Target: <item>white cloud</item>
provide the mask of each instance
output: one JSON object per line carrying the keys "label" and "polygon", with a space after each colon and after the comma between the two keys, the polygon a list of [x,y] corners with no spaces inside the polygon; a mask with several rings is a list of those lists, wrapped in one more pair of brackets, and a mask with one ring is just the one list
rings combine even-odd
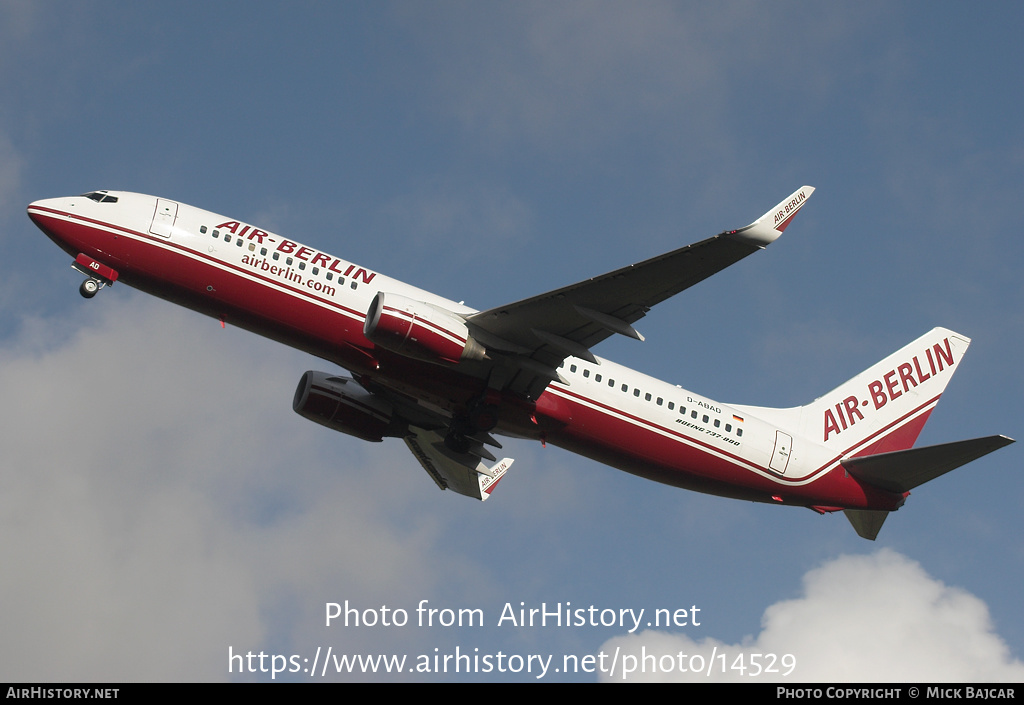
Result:
{"label": "white cloud", "polygon": [[[1011,682],[1024,680],[1024,663],[1012,656],[1004,642],[994,631],[985,602],[961,589],[950,587],[928,575],[918,563],[888,549],[867,556],[841,556],[805,574],[803,596],[774,604],[764,611],[761,633],[731,645],[709,637],[696,640],[686,635],[653,631],[613,638],[601,647],[608,655],[619,649],[620,661],[638,669],[628,680],[660,681],[705,680],[746,681],[787,680],[783,675],[745,675],[729,668],[742,653],[749,670],[753,654],[794,655],[796,666],[788,680],[793,682],[904,682],[913,680],[936,682]],[[681,663],[697,668],[714,660],[713,673],[639,673],[645,657],[648,668],[679,664],[679,653],[686,654]],[[621,670],[613,674],[608,680],[622,680]],[[780,659],[775,665],[785,672]]]}
{"label": "white cloud", "polygon": [[[88,303],[74,302],[81,329],[59,337],[46,332],[74,324],[56,320],[24,326],[20,333],[0,343],[0,395],[5,400],[0,435],[5,467],[0,495],[0,680],[226,680],[228,649],[253,651],[303,647],[322,639],[324,602],[349,599],[360,605],[413,604],[426,594],[459,599],[460,591],[490,587],[474,563],[438,550],[448,529],[436,510],[438,497],[398,443],[371,446],[329,432],[291,413],[291,389],[306,366],[333,369],[251,335],[158,302],[124,297],[115,289]],[[410,646],[427,635],[331,632],[334,647],[385,648],[391,638]],[[459,575],[453,587],[444,578]]]}

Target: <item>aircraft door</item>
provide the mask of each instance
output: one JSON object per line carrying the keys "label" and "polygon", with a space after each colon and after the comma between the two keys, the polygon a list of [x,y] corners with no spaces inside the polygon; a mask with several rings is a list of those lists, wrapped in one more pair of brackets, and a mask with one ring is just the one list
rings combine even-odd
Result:
{"label": "aircraft door", "polygon": [[158,198],[157,201],[153,219],[150,228],[150,233],[163,237],[170,237],[172,228],[175,222],[177,214],[178,206],[176,202]]}
{"label": "aircraft door", "polygon": [[785,474],[792,451],[792,437],[781,431],[777,431],[775,445],[772,457],[769,466],[770,469],[780,474]]}

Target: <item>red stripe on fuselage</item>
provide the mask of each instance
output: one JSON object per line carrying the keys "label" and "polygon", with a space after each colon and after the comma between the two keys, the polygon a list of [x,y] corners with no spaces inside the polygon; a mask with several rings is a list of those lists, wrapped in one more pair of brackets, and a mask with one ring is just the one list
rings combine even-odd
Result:
{"label": "red stripe on fuselage", "polygon": [[826,504],[855,508],[896,509],[902,496],[862,485],[844,472],[836,459],[821,466],[809,475],[799,479],[785,478],[742,457],[697,438],[558,387],[549,392],[562,397],[571,405],[572,423],[561,430],[547,433],[548,442],[636,475],[666,484],[711,494],[755,501],[778,503],[772,496],[781,495],[784,503],[793,505]]}
{"label": "red stripe on fuselage", "polygon": [[[365,313],[252,269],[217,258],[168,239],[80,216],[35,206],[32,220],[71,255],[83,252],[119,270],[122,281],[144,291],[306,351],[413,396],[424,398],[450,410],[479,394],[483,381],[468,373],[473,367],[463,363],[458,369],[421,362],[376,348],[361,334]],[[781,493],[785,504],[895,508],[897,496],[865,487],[845,475],[837,465],[841,455],[800,480],[781,477],[727,450],[557,386],[546,391],[571,405],[571,425],[543,430],[549,442],[616,468],[663,483],[717,495],[768,502]],[[538,439],[542,431],[529,420],[534,406],[520,399],[503,394],[499,429]],[[918,412],[932,400],[873,435],[883,434]]]}

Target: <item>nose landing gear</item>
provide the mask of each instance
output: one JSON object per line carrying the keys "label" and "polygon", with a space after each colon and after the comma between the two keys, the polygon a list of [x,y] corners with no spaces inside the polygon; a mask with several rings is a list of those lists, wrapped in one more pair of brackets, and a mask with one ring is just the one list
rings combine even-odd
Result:
{"label": "nose landing gear", "polygon": [[105,286],[114,284],[118,277],[118,272],[84,254],[79,253],[71,267],[87,276],[80,286],[79,293],[85,298],[93,298],[99,290]]}
{"label": "nose landing gear", "polygon": [[93,278],[88,278],[82,282],[79,288],[79,292],[83,298],[91,298],[103,287],[103,283]]}

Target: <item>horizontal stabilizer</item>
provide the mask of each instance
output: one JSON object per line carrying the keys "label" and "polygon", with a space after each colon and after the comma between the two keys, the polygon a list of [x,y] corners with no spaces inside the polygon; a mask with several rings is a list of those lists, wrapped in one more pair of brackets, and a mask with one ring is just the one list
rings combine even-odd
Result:
{"label": "horizontal stabilizer", "polygon": [[862,510],[846,509],[844,512],[857,534],[863,538],[870,540],[875,540],[889,512],[885,510]]}
{"label": "horizontal stabilizer", "polygon": [[846,458],[840,461],[843,467],[855,478],[871,485],[893,492],[907,492],[916,487],[1013,442],[1010,438],[1000,435],[991,436],[937,445],[866,456]]}

